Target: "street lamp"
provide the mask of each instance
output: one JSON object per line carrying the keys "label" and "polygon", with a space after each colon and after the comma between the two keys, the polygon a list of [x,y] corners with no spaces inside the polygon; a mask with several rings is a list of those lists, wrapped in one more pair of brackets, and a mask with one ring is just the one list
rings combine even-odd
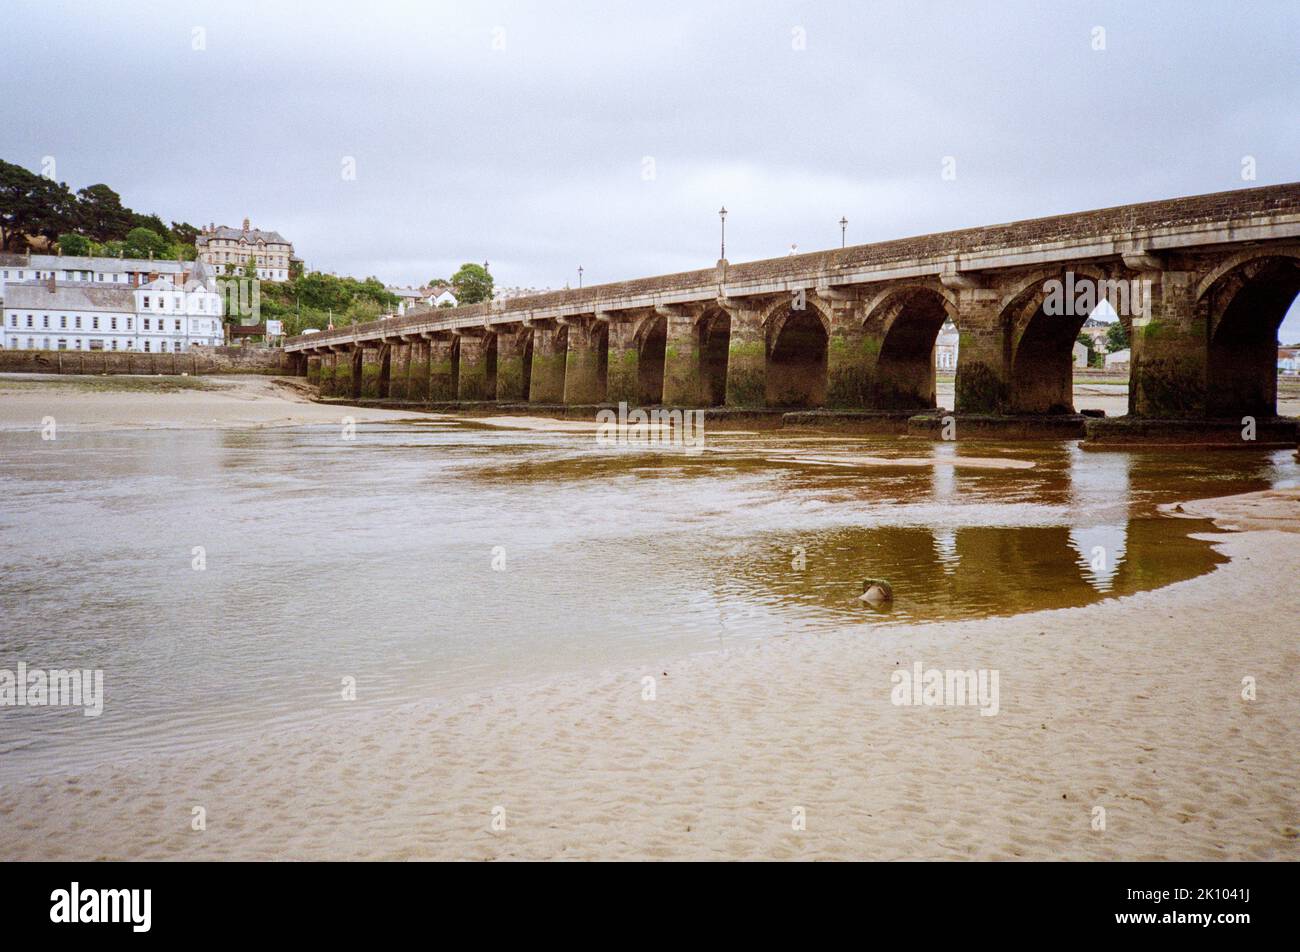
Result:
{"label": "street lamp", "polygon": [[719,212],[721,224],[721,237],[720,260],[725,260],[725,222],[727,210],[723,204]]}
{"label": "street lamp", "polygon": [[577,270],[579,282],[579,288],[582,288],[583,274],[584,269],[580,265]]}
{"label": "street lamp", "polygon": [[845,248],[846,234],[846,228],[848,223],[846,217],[842,216],[839,223],[841,227],[842,237],[842,241],[841,245],[842,249]]}

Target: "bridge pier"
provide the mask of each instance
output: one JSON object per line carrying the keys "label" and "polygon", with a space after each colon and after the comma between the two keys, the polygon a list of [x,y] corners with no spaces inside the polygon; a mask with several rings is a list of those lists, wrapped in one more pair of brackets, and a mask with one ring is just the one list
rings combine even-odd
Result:
{"label": "bridge pier", "polygon": [[830,329],[827,346],[827,369],[828,373],[826,406],[837,408],[865,408],[871,405],[871,373],[875,359],[880,350],[880,341],[871,337],[865,327],[862,305],[856,300],[856,295],[850,294],[822,295],[830,312]]}
{"label": "bridge pier", "polygon": [[332,349],[327,348],[320,353],[320,365],[319,392],[322,397],[331,397],[339,395],[337,391],[336,375],[337,353]]}
{"label": "bridge pier", "polygon": [[306,375],[308,384],[314,386],[320,387],[322,357],[318,354],[312,353],[307,356],[307,368]]}
{"label": "bridge pier", "polygon": [[534,329],[529,401],[535,403],[556,404],[564,402],[567,338],[569,328],[560,324],[539,324]]}
{"label": "bridge pier", "polygon": [[359,347],[350,344],[336,347],[332,395],[341,398],[352,398],[358,395],[360,383],[359,374]]}
{"label": "bridge pier", "polygon": [[620,318],[614,317],[608,323],[608,339],[605,400],[612,403],[626,402],[630,407],[641,403],[639,388],[639,350],[636,338],[637,321],[630,317]]}
{"label": "bridge pier", "polygon": [[730,333],[728,345],[725,392],[725,406],[738,408],[762,408],[765,404],[767,365],[767,346],[761,301],[723,305],[730,315]]}
{"label": "bridge pier", "polygon": [[459,339],[448,331],[431,336],[429,340],[429,357],[428,400],[434,403],[452,402],[458,399],[458,365],[457,354]]}
{"label": "bridge pier", "polygon": [[658,308],[666,320],[666,335],[662,403],[666,406],[699,407],[707,402],[702,388],[701,365],[702,357],[699,336],[698,315],[694,309],[674,308]]}
{"label": "bridge pier", "polygon": [[360,370],[359,396],[366,399],[377,399],[382,397],[381,378],[382,366],[383,344],[379,341],[360,344],[361,357]]}
{"label": "bridge pier", "polygon": [[600,403],[604,401],[606,388],[607,348],[609,335],[607,321],[585,316],[580,318],[564,319],[568,329],[565,365],[563,402],[570,405],[584,405]]}
{"label": "bridge pier", "polygon": [[479,329],[459,331],[457,400],[473,402],[496,400],[497,366],[496,334]]}
{"label": "bridge pier", "polygon": [[407,400],[409,366],[412,346],[400,337],[392,340],[389,345],[390,349],[390,373],[387,390],[385,394],[386,398],[394,400]]}
{"label": "bridge pier", "polygon": [[406,399],[423,403],[429,399],[430,375],[430,342],[423,334],[409,340],[409,356],[407,374]]}
{"label": "bridge pier", "polygon": [[1132,317],[1130,329],[1130,364],[1129,415],[1136,417],[1163,419],[1177,419],[1206,416],[1207,313],[1198,313],[1195,303],[1196,275],[1190,272],[1150,270],[1142,273],[1141,278],[1150,282],[1150,313]]}
{"label": "bridge pier", "polygon": [[515,402],[528,401],[531,371],[532,349],[532,331],[519,323],[500,330],[496,333],[497,343],[496,397],[498,401]]}
{"label": "bridge pier", "polygon": [[1009,342],[1001,317],[1001,298],[997,289],[979,288],[962,288],[957,291],[958,328],[959,338],[955,386],[955,411],[966,414],[998,414],[1007,407],[1009,398]]}

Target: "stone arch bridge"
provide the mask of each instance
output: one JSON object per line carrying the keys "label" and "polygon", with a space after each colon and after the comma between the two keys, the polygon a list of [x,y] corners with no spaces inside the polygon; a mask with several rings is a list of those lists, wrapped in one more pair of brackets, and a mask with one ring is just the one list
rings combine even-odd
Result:
{"label": "stone arch bridge", "polygon": [[[1300,288],[1300,182],[1118,207],[738,264],[721,261],[713,268],[414,314],[289,339],[285,345],[297,367],[329,397],[420,402],[491,401],[581,405],[605,403],[740,408],[828,408],[909,415],[936,406],[933,348],[941,326],[949,317],[959,329],[955,411],[959,415],[1049,417],[1073,414],[1071,350],[1088,312],[1101,297],[1110,301],[1131,330],[1129,416],[1138,419],[1196,421],[1276,416],[1276,348],[1278,327]],[[1063,310],[1053,287],[1071,290]]]}

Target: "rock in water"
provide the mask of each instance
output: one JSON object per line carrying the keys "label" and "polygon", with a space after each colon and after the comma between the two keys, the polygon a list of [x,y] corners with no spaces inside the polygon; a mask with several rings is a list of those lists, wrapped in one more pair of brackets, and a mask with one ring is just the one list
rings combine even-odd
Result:
{"label": "rock in water", "polygon": [[876,604],[893,601],[893,592],[891,584],[886,579],[876,578],[869,578],[863,580],[863,593],[860,597],[861,600]]}

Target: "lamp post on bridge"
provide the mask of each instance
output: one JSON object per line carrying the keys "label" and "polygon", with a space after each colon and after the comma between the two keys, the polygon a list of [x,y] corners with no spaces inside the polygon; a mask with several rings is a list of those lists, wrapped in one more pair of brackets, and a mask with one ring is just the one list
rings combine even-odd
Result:
{"label": "lamp post on bridge", "polygon": [[721,235],[720,260],[725,260],[725,223],[727,212],[724,204],[720,209],[719,213],[721,225]]}
{"label": "lamp post on bridge", "polygon": [[841,247],[843,250],[846,246],[846,230],[848,222],[846,217],[842,216],[839,223],[841,227],[842,238]]}

